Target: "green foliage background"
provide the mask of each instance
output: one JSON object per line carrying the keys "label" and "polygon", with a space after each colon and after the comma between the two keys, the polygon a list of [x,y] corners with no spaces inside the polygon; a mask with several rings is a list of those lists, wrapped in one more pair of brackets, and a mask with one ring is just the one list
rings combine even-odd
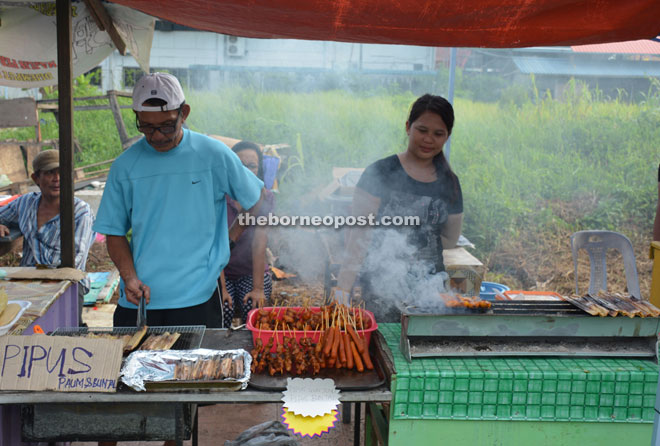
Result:
{"label": "green foliage background", "polygon": [[[552,98],[549,93],[536,91],[532,77],[528,86],[505,88],[493,102],[476,102],[466,93],[455,99],[456,122],[451,142],[450,162],[462,183],[465,207],[464,234],[477,245],[478,254],[487,255],[496,247],[499,238],[554,230],[609,229],[627,233],[650,233],[655,208],[657,163],[660,157],[660,84],[654,79],[644,101],[632,104],[619,98],[606,98],[597,90],[572,81],[562,98]],[[298,200],[301,194],[328,183],[332,166],[363,167],[378,159],[405,149],[405,122],[409,108],[417,95],[409,91],[374,90],[358,93],[348,90],[306,91],[261,91],[253,86],[227,85],[215,91],[187,91],[187,101],[193,109],[187,123],[193,130],[268,144],[288,143],[295,160],[283,174],[280,203],[285,206]],[[76,164],[83,165],[114,158],[122,151],[111,111],[75,112],[75,134],[85,151]],[[41,113],[43,138],[57,138],[57,124],[51,113]],[[84,76],[76,80],[76,97],[99,94]],[[32,129],[1,131],[0,139],[29,139],[33,137]],[[136,134],[133,111],[123,110],[125,121],[131,136]]]}

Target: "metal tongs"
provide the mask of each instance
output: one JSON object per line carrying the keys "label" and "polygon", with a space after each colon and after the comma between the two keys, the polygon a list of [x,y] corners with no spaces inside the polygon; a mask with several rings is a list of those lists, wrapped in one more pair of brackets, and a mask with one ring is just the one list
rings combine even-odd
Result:
{"label": "metal tongs", "polygon": [[137,316],[137,329],[141,328],[145,326],[147,321],[147,312],[145,298],[143,294],[140,298],[138,307]]}

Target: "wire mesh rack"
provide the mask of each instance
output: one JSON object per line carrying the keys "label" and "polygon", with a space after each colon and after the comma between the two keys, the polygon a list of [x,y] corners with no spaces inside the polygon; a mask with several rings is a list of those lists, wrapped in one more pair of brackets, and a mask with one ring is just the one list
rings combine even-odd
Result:
{"label": "wire mesh rack", "polygon": [[[166,332],[173,333],[179,333],[180,336],[172,347],[171,350],[184,350],[200,348],[206,327],[202,325],[200,326],[149,326],[145,335],[136,349],[139,349],[141,344],[152,334],[162,334]],[[63,336],[84,337],[90,334],[94,334],[98,335],[105,334],[120,336],[129,334],[130,335],[134,334],[138,329],[137,327],[60,327],[49,334],[52,336]]]}

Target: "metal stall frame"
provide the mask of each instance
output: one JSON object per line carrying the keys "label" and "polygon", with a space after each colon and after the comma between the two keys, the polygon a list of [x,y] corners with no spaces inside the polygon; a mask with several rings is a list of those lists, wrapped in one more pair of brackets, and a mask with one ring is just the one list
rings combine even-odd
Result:
{"label": "metal stall frame", "polygon": [[[169,406],[169,420],[174,420],[177,445],[183,445],[184,438],[192,434],[193,444],[197,445],[196,430],[196,405],[224,404],[272,403],[277,404],[282,402],[282,391],[256,390],[249,388],[241,391],[219,391],[215,392],[175,391],[142,392],[124,391],[113,393],[73,392],[18,392],[8,391],[0,392],[0,405],[23,406],[22,415],[28,415],[36,411],[47,415],[47,411],[54,413],[60,409],[74,411],[82,416],[90,412],[89,420],[111,407],[114,412],[120,414],[130,414],[145,409],[163,412],[162,406]],[[393,398],[389,386],[389,378],[392,374],[391,367],[393,363],[389,351],[384,351],[387,382],[377,388],[364,390],[342,391],[339,400],[343,405],[352,404],[355,409],[355,420],[354,445],[360,445],[361,411],[361,404],[389,403]],[[228,335],[226,329],[207,329],[201,347],[205,348],[222,349],[248,347],[247,343],[251,344],[250,332],[244,331],[234,332]],[[51,438],[47,441],[78,440],[70,432],[67,438]],[[84,441],[107,440],[107,438],[96,438],[84,437]],[[120,441],[137,440],[142,438],[121,438]],[[87,424],[79,421],[78,425],[84,428]],[[70,420],[72,425],[76,425],[76,420]],[[192,430],[187,429],[192,422]],[[366,433],[365,438],[371,437]],[[43,436],[41,441],[47,440]],[[147,439],[158,439],[153,437]]]}

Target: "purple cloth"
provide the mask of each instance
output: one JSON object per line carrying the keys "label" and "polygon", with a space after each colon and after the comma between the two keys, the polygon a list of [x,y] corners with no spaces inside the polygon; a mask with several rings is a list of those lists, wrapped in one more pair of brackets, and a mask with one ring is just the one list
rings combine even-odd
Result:
{"label": "purple cloth", "polygon": [[[252,276],[252,240],[253,242],[256,226],[250,226],[244,231],[236,242],[236,244],[231,252],[230,260],[224,270],[226,278],[235,279],[244,276]],[[266,216],[273,211],[274,206],[274,194],[266,188],[263,202],[259,211],[258,216]],[[237,203],[227,196],[227,215],[228,225],[231,226],[238,214],[238,210]],[[269,268],[266,262],[265,273]]]}
{"label": "purple cloth", "polygon": [[[51,306],[44,315],[35,320],[23,333],[23,335],[30,335],[34,334],[34,326],[39,324],[46,333],[60,327],[78,327],[78,295],[77,284],[72,284]],[[21,442],[21,414],[20,405],[0,405],[0,446],[11,446],[26,445],[30,443]]]}

